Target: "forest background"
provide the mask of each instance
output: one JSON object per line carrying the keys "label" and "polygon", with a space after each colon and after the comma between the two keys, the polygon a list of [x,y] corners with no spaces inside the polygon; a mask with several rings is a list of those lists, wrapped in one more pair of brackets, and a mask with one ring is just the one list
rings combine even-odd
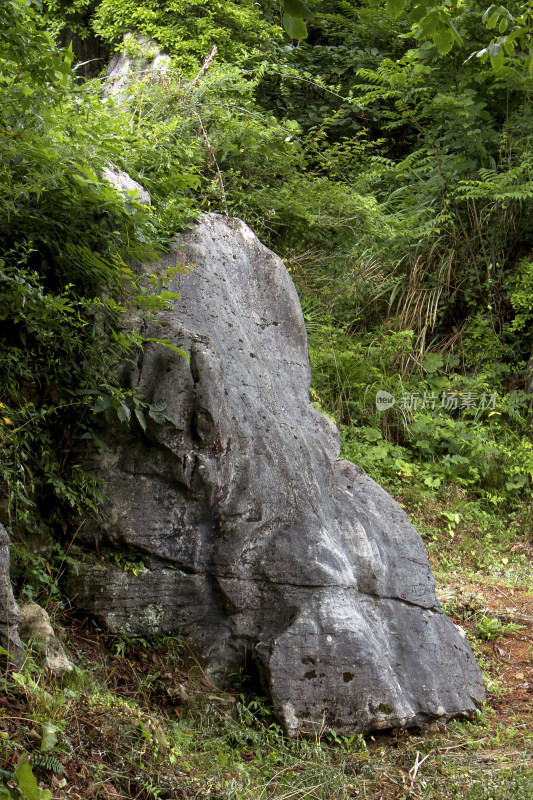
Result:
{"label": "forest background", "polygon": [[[205,211],[228,213],[246,221],[262,241],[282,256],[298,288],[308,332],[314,405],[339,425],[343,456],[353,460],[402,502],[424,537],[435,570],[526,582],[531,575],[533,452],[531,430],[533,371],[533,109],[533,6],[528,1],[488,6],[482,2],[302,0],[168,0],[0,0],[0,519],[20,544],[17,583],[30,598],[61,597],[52,573],[85,514],[99,514],[100,482],[81,466],[87,448],[101,447],[99,432],[111,419],[142,429],[148,416],[164,424],[166,410],[119,386],[114,368],[144,345],[141,337],[123,330],[121,319],[132,310],[150,316],[173,300],[160,276],[138,277],[132,266],[165,250],[172,236]],[[114,99],[101,93],[109,56],[123,46],[130,56],[140,55],[131,31],[154,40],[172,57],[172,66],[159,81],[140,74],[118,114]],[[109,162],[128,173],[152,194],[151,208],[118,194],[101,176]],[[56,542],[44,557],[28,542]]]}

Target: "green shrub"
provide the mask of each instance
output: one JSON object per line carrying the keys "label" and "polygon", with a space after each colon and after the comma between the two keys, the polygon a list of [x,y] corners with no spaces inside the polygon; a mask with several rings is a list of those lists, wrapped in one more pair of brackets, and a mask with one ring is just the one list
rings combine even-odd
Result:
{"label": "green shrub", "polygon": [[142,346],[142,338],[133,333],[128,337],[118,331],[120,318],[134,308],[141,314],[149,314],[172,298],[164,290],[164,280],[139,279],[127,264],[154,256],[163,243],[162,226],[154,211],[119,193],[100,175],[108,161],[121,163],[124,150],[122,121],[102,98],[79,88],[70,67],[71,53],[57,49],[49,34],[37,29],[32,6],[16,1],[2,4],[0,23],[0,271],[0,411],[0,514],[14,528],[37,528],[40,512],[59,522],[73,515],[96,511],[99,482],[79,465],[88,442],[96,440],[98,398],[110,397],[119,417],[126,418],[134,399],[120,388],[112,373],[118,361]]}

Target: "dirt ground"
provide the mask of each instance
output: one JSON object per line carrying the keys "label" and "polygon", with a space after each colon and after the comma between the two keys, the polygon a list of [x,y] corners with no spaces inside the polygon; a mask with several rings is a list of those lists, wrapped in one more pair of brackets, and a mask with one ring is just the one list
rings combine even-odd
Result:
{"label": "dirt ground", "polygon": [[[62,737],[69,742],[69,753],[58,753],[55,775],[35,761],[41,735],[39,722],[46,704],[45,687],[41,700],[35,691],[0,691],[0,768],[13,770],[22,752],[30,752],[36,776],[42,785],[51,787],[55,800],[116,800],[151,797],[139,769],[131,767],[135,760],[151,757],[155,771],[171,770],[170,782],[180,787],[163,797],[184,798],[195,797],[226,798],[226,793],[212,788],[216,779],[207,768],[179,761],[171,767],[156,748],[157,720],[178,720],[190,704],[213,696],[229,719],[237,698],[221,693],[212,696],[213,688],[205,682],[200,664],[185,653],[173,664],[166,647],[128,648],[118,639],[101,634],[89,620],[75,620],[58,614],[57,621],[64,628],[68,651],[73,661],[116,697],[111,706],[99,701],[89,692],[81,694],[63,722]],[[524,588],[511,588],[492,583],[469,583],[459,578],[438,590],[439,599],[455,623],[466,629],[488,681],[487,706],[481,723],[462,729],[436,724],[421,732],[400,731],[390,737],[368,737],[368,755],[354,756],[352,767],[368,772],[368,778],[359,777],[350,796],[368,798],[422,798],[421,776],[435,774],[426,781],[441,780],[441,760],[451,772],[499,775],[501,770],[530,770],[533,765],[533,595]],[[492,641],[479,639],[479,623],[485,618],[501,622]],[[441,798],[455,797],[442,785]],[[152,733],[144,729],[155,721]],[[256,758],[252,750],[243,757]],[[421,753],[429,753],[427,762]]]}
{"label": "dirt ground", "polygon": [[[513,723],[520,717],[523,725],[533,732],[533,595],[523,589],[504,587],[494,584],[449,584],[438,591],[439,600],[445,605],[451,601],[455,607],[451,619],[474,634],[480,615],[500,620],[503,634],[491,641],[480,641],[479,647],[491,662],[491,673],[498,688],[498,692],[491,692],[489,683],[488,701],[495,714],[494,721]],[[516,632],[506,632],[509,623],[520,627]]]}

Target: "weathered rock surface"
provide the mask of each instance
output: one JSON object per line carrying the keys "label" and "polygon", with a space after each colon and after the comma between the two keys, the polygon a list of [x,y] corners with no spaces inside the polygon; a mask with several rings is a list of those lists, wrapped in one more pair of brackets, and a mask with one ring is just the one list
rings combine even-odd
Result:
{"label": "weathered rock surface", "polygon": [[168,55],[160,51],[157,43],[144,36],[130,32],[125,34],[122,51],[115,53],[106,72],[106,80],[104,86],[104,93],[113,96],[118,103],[122,103],[126,98],[126,90],[133,82],[140,81],[147,78],[156,79],[169,70],[171,61]]}
{"label": "weathered rock surface", "polygon": [[35,644],[44,656],[46,666],[57,675],[61,675],[72,670],[73,666],[67,657],[63,648],[52,627],[48,613],[36,603],[27,603],[20,607],[21,616],[20,629],[20,635],[23,640]]}
{"label": "weathered rock surface", "polygon": [[129,368],[128,378],[152,404],[164,398],[176,426],[149,424],[147,432],[114,431],[106,461],[99,466],[107,482],[106,529],[90,533],[104,546],[143,560],[145,568],[135,575],[94,558],[86,561],[68,589],[80,607],[93,613],[113,631],[142,635],[160,630],[189,638],[213,668],[222,664],[232,673],[255,664],[290,735],[329,726],[339,731],[366,731],[422,723],[472,712],[484,693],[481,675],[467,642],[441,610],[421,539],[398,504],[353,464],[338,459],[339,439],[336,428],[310,404],[306,334],[297,293],[281,260],[261,244],[244,222],[210,214],[182,239],[184,250],[168,255],[161,269],[183,262],[198,266],[170,284],[183,294],[175,308],[160,317],[162,327],[147,333],[165,338],[190,353],[190,361],[158,345],[148,345],[138,366]]}
{"label": "weathered rock surface", "polygon": [[20,620],[20,611],[14,599],[10,578],[10,559],[9,548],[10,542],[8,534],[4,526],[0,523],[0,646],[9,653],[9,660],[18,666],[22,660],[22,647],[18,632],[18,627]]}
{"label": "weathered rock surface", "polygon": [[131,198],[144,205],[151,206],[151,198],[149,192],[140,184],[130,177],[128,173],[116,167],[110,165],[103,170],[102,177],[111,184],[123,195]]}

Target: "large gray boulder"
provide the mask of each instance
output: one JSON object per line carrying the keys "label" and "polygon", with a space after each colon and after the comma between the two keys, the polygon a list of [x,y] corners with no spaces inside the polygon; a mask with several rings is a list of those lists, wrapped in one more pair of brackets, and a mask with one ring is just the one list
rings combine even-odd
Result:
{"label": "large gray boulder", "polygon": [[198,265],[188,273],[171,279],[170,288],[181,292],[181,298],[147,334],[166,338],[189,353],[190,361],[161,346],[149,343],[138,363],[127,368],[126,381],[141,390],[149,403],[166,400],[166,411],[176,425],[149,423],[147,430],[115,430],[108,435],[109,450],[98,467],[106,482],[105,525],[90,532],[102,551],[120,552],[139,567],[122,569],[96,557],[85,560],[68,588],[80,607],[96,615],[112,632],[139,636],[159,631],[189,638],[213,671],[219,666],[230,672],[257,670],[289,735],[331,728],[342,732],[376,730],[471,714],[484,695],[481,673],[463,636],[440,609],[423,543],[400,506],[354,464],[339,459],[339,432],[309,401],[310,374],[305,327],[296,291],[281,259],[263,246],[244,222],[210,214],[181,239],[185,249],[173,252],[157,267],[161,271],[181,262]]}
{"label": "large gray boulder", "polygon": [[14,599],[10,578],[10,557],[9,550],[10,542],[8,534],[4,526],[0,523],[0,645],[8,654],[7,661],[19,665],[22,659],[22,647],[18,631],[21,616],[19,608]]}

